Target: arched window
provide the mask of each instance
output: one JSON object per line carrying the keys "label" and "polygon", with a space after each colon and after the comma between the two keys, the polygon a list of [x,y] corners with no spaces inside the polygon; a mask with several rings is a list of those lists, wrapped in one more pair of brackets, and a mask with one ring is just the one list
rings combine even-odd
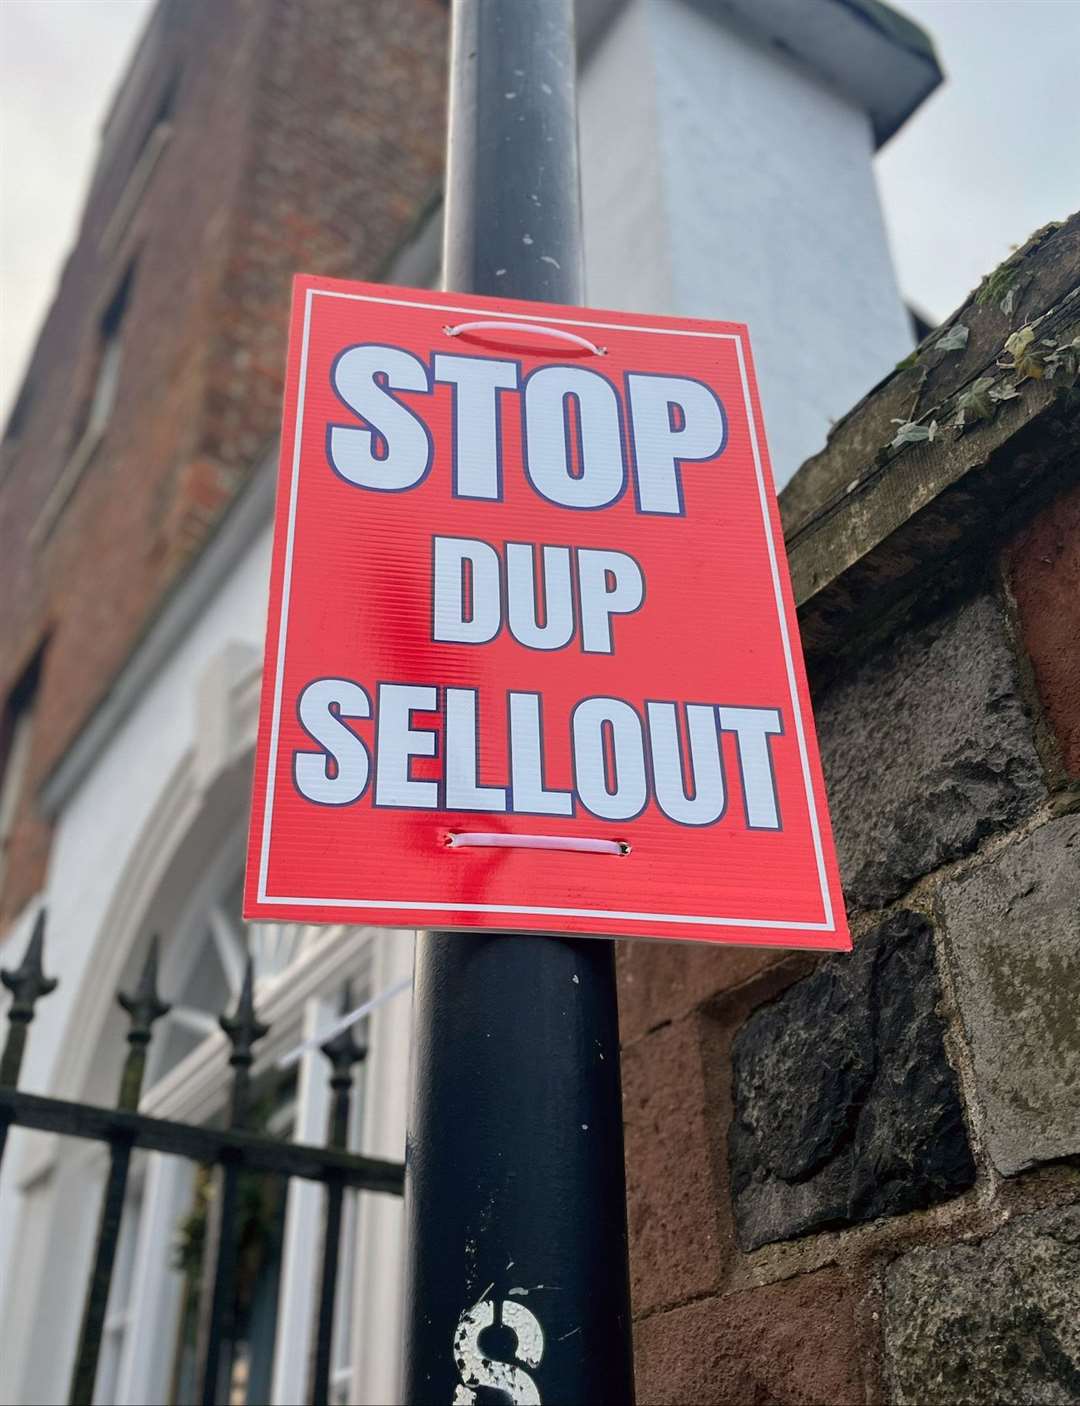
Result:
{"label": "arched window", "polygon": [[326,929],[304,924],[245,923],[241,917],[244,865],[244,834],[240,829],[231,838],[200,883],[189,905],[171,931],[161,935],[160,988],[172,1005],[154,1039],[147,1063],[146,1086],[148,1091],[197,1048],[207,1037],[219,1034],[219,1016],[235,1005],[240,993],[247,954],[251,953],[257,989],[265,990],[267,983],[281,976],[300,957],[306,946],[317,942]]}

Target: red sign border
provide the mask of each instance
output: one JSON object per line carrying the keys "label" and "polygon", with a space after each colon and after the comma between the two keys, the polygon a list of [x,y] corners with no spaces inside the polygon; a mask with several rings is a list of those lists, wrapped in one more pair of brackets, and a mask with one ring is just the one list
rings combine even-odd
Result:
{"label": "red sign border", "polygon": [[[612,313],[617,321],[561,316],[552,311],[499,310],[494,299],[477,299],[467,306],[437,300],[455,296],[421,289],[393,289],[415,297],[391,296],[388,287],[372,293],[354,291],[357,285],[299,274],[295,280],[284,422],[292,431],[291,465],[286,475],[284,434],[280,457],[270,608],[267,621],[266,666],[273,669],[272,701],[265,673],[260,718],[260,743],[269,712],[270,727],[264,775],[258,775],[261,756],[257,754],[256,798],[262,789],[262,814],[252,813],[245,917],[266,919],[271,907],[304,909],[336,910],[335,922],[354,910],[361,922],[364,913],[401,913],[403,921],[390,926],[431,926],[408,921],[407,914],[436,915],[470,912],[492,914],[492,929],[513,930],[513,922],[494,922],[516,914],[685,927],[685,940],[693,940],[695,929],[746,929],[755,936],[748,944],[836,950],[845,937],[850,942],[835,863],[822,838],[832,833],[822,785],[817,786],[807,744],[803,699],[806,689],[800,658],[793,649],[788,623],[795,613],[788,576],[779,564],[785,560],[778,512],[764,436],[747,330],[744,324],[712,324],[694,319],[672,326],[651,325],[648,315]],[[521,905],[476,904],[405,899],[364,899],[274,895],[267,892],[291,585],[292,556],[299,485],[309,340],[316,296],[459,315],[474,315],[482,302],[485,316],[590,330],[706,338],[734,342],[748,426],[818,876],[824,921],[812,922]],[[291,356],[297,329],[301,337],[299,358]],[[723,946],[739,946],[738,938],[723,938]],[[485,927],[469,925],[465,931],[483,931]]]}

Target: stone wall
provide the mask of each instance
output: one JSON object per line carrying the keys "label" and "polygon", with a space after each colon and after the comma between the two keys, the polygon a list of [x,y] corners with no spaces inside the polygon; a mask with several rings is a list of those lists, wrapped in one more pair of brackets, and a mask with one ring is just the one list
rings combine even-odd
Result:
{"label": "stone wall", "polygon": [[[797,478],[785,507],[823,757],[856,950],[831,957],[630,942],[619,947],[632,1272],[639,1402],[934,1406],[1080,1402],[1080,511],[1080,415],[1074,363],[1000,381],[1016,389],[973,435],[960,424],[933,440],[893,447],[893,416],[911,416],[911,389],[937,380],[939,400],[971,388],[1017,326],[1054,336],[1045,356],[1080,331],[1080,220],[1043,234],[960,313],[976,360],[945,378],[931,341],[838,427],[810,490]],[[827,512],[832,555],[799,556]],[[1000,312],[1009,285],[1024,290],[1024,312]],[[854,488],[887,500],[875,518]]]}

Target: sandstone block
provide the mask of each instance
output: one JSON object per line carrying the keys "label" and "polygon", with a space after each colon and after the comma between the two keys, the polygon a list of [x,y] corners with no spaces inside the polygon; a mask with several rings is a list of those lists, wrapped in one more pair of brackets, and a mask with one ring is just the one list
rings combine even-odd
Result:
{"label": "sandstone block", "polygon": [[788,956],[781,948],[729,948],[699,943],[635,941],[616,945],[621,1037],[627,1043],[681,1016],[718,993],[733,988]]}
{"label": "sandstone block", "polygon": [[865,1399],[855,1334],[850,1287],[836,1271],[823,1271],[752,1290],[707,1300],[653,1316],[635,1326],[637,1397],[640,1406],[746,1406],[757,1402],[773,1406],[862,1406]]}
{"label": "sandstone block", "polygon": [[712,1140],[698,1017],[691,1015],[645,1037],[624,1052],[622,1064],[627,1182],[627,1214],[631,1255],[632,1296],[635,1315],[715,1288],[720,1276],[725,1237],[716,1222],[728,1198],[720,1200],[715,1183],[711,1150]]}
{"label": "sandstone block", "polygon": [[1080,653],[1075,646],[1080,634],[1080,488],[1074,488],[1045,509],[1009,548],[1007,559],[1010,581],[1017,605],[1022,636],[1031,661],[1045,713],[1057,738],[1065,770],[1071,777],[1080,777]]}

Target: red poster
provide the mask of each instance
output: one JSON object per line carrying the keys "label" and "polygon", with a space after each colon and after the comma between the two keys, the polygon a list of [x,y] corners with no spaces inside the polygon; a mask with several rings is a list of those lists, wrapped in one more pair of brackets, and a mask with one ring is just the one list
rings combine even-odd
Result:
{"label": "red poster", "polygon": [[247,918],[425,927],[561,932],[844,949],[850,945],[746,329],[738,326],[299,277],[295,284],[245,907]]}

